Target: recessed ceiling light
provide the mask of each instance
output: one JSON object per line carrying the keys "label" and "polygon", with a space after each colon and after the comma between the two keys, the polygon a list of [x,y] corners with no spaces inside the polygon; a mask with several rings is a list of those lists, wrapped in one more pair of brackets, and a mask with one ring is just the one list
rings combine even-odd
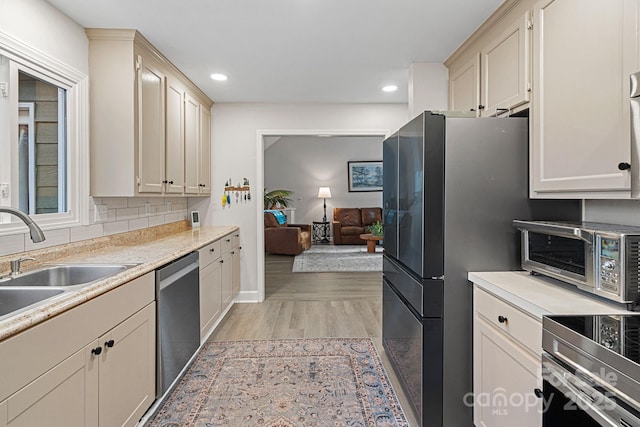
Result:
{"label": "recessed ceiling light", "polygon": [[213,80],[220,81],[225,81],[229,78],[226,75],[218,73],[215,73],[210,76]]}
{"label": "recessed ceiling light", "polygon": [[381,89],[385,92],[393,92],[397,90],[399,88],[395,85],[388,85],[386,86],[385,86]]}

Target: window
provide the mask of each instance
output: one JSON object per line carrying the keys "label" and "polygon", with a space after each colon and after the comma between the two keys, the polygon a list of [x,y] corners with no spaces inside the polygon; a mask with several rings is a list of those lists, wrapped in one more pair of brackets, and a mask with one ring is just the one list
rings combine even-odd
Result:
{"label": "window", "polygon": [[[79,225],[88,221],[88,103],[87,76],[14,40],[4,39],[0,32],[0,154],[0,205],[15,207],[28,214],[45,230]],[[0,213],[0,235],[24,232],[23,225],[11,215]]]}

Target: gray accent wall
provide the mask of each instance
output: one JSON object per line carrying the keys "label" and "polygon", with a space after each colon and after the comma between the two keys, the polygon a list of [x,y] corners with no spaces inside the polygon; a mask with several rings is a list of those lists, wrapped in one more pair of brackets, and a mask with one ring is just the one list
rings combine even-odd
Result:
{"label": "gray accent wall", "polygon": [[583,217],[585,221],[589,221],[640,226],[640,200],[584,200],[584,213]]}
{"label": "gray accent wall", "polygon": [[338,136],[330,137],[308,136],[282,136],[266,148],[264,154],[264,185],[267,190],[286,189],[294,191],[295,222],[309,224],[313,221],[321,221],[323,214],[323,200],[317,198],[319,186],[329,186],[333,197],[327,200],[327,221],[332,222],[333,207],[380,207],[382,203],[382,192],[348,192],[347,161],[382,160],[382,136]]}

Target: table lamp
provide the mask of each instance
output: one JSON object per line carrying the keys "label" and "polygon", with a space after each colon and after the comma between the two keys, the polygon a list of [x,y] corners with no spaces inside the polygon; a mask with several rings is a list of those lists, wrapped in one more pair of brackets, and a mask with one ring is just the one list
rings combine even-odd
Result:
{"label": "table lamp", "polygon": [[332,197],[331,194],[330,187],[320,187],[318,192],[318,196],[316,197],[324,199],[324,205],[323,203],[324,211],[323,222],[327,222],[326,211],[326,199]]}

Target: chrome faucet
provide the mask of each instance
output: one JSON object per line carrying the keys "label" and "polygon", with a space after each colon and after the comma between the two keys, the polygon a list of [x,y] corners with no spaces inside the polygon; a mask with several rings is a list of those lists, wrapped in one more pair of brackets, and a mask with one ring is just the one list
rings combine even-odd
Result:
{"label": "chrome faucet", "polygon": [[40,228],[28,215],[21,211],[17,209],[10,207],[4,206],[0,206],[0,213],[3,212],[11,214],[21,219],[30,230],[30,235],[31,239],[34,243],[38,243],[44,241],[45,237],[43,232]]}

